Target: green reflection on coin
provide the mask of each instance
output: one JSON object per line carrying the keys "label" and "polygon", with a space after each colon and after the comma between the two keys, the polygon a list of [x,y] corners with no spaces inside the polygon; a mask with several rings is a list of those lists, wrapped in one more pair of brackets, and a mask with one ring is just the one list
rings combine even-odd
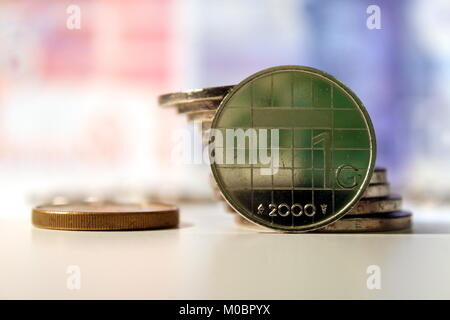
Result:
{"label": "green reflection on coin", "polygon": [[312,68],[296,66],[282,66],[264,70],[251,76],[232,89],[221,103],[213,121],[210,151],[212,172],[221,191],[228,203],[244,217],[266,227],[289,231],[307,231],[322,227],[340,218],[354,206],[363,194],[373,173],[376,153],[375,135],[370,118],[361,102],[351,90],[330,75]]}

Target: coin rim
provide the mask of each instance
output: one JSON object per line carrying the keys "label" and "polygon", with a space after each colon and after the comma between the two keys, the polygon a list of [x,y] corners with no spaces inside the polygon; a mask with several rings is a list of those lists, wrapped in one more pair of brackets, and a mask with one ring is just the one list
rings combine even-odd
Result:
{"label": "coin rim", "polygon": [[179,104],[189,104],[204,101],[215,100],[219,100],[223,99],[226,95],[228,93],[233,89],[234,85],[225,85],[227,86],[208,87],[208,88],[188,90],[179,92],[163,94],[158,97],[158,104],[161,106],[175,106]]}
{"label": "coin rim", "polygon": [[220,115],[226,107],[229,101],[239,89],[250,82],[265,75],[285,71],[300,71],[318,76],[325,79],[339,87],[353,100],[354,104],[358,107],[365,122],[369,133],[370,155],[369,164],[363,182],[351,200],[343,208],[333,215],[326,219],[306,225],[298,226],[283,226],[274,224],[258,218],[253,214],[249,215],[243,214],[248,210],[241,207],[228,193],[219,178],[215,164],[211,162],[210,167],[221,192],[228,204],[236,210],[243,217],[255,223],[270,229],[274,229],[282,231],[299,232],[304,232],[319,229],[341,218],[356,205],[363,195],[369,183],[375,167],[376,151],[376,138],[372,122],[368,113],[363,104],[353,91],[331,75],[314,68],[304,66],[288,65],[266,68],[246,78],[232,88],[221,102],[214,117],[211,127],[215,129]]}
{"label": "coin rim", "polygon": [[389,196],[390,192],[391,192],[391,188],[389,183],[380,183],[374,184],[376,183],[369,183],[369,184],[366,188],[361,199],[369,199],[385,197]]}
{"label": "coin rim", "polygon": [[188,122],[192,122],[199,121],[203,122],[204,121],[210,121],[214,118],[215,114],[215,110],[200,110],[198,111],[194,111],[186,112],[186,117]]}
{"label": "coin rim", "polygon": [[[129,205],[142,205],[143,207],[153,205],[167,207],[167,209],[157,210],[138,211],[134,210],[124,211],[115,211],[111,210],[103,211],[79,210],[65,210],[61,207],[68,206],[73,206],[79,204],[87,205],[96,203],[83,203],[78,202],[60,205],[44,204],[32,208],[32,222],[33,226],[44,229],[59,230],[86,231],[110,231],[133,230],[159,229],[176,227],[179,223],[179,210],[177,206],[169,204],[153,202],[151,203],[115,203],[113,204],[126,206]],[[138,219],[143,216],[147,217],[153,215],[165,215],[164,223],[152,223],[139,227],[128,225],[125,223],[120,227],[114,228],[101,226],[96,224],[92,224],[92,218],[114,219]],[[45,216],[49,217],[54,216],[64,217],[62,221],[58,224],[37,223],[36,216]],[[70,224],[71,217],[81,217],[86,219],[85,224],[74,226]],[[167,222],[169,218],[170,223]]]}
{"label": "coin rim", "polygon": [[[402,210],[403,203],[403,199],[399,196],[395,195],[390,195],[390,196],[374,198],[362,198],[354,208],[348,212],[347,211],[346,217],[356,217],[369,215],[374,214],[380,214],[393,212]],[[379,207],[379,203],[389,203],[383,206],[388,206],[391,204],[395,208],[394,210],[384,209],[377,211],[372,211],[375,202]],[[361,207],[360,211],[357,207]],[[368,208],[370,210],[364,210]],[[355,210],[355,212],[352,211]]]}
{"label": "coin rim", "polygon": [[[374,184],[389,183],[387,173],[387,169],[385,168],[379,167],[375,167],[373,174],[371,178],[371,182],[369,183]],[[373,180],[376,175],[378,179],[374,180]]]}

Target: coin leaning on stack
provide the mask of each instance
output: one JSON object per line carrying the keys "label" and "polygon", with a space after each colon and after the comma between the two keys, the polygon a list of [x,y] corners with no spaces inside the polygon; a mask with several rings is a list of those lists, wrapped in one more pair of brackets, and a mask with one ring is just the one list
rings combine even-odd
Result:
{"label": "coin leaning on stack", "polygon": [[[387,175],[387,170],[383,168],[376,168],[368,181],[361,196],[341,218],[314,230],[321,232],[382,232],[402,230],[411,228],[412,216],[409,212],[402,211],[402,200],[400,196],[391,195]],[[209,141],[209,132],[223,100],[234,91],[232,86],[225,86],[163,95],[159,97],[159,105],[176,108],[180,114],[185,114],[190,122],[201,122],[202,142],[206,147]],[[235,213],[243,209],[234,209],[229,203],[229,199],[225,199],[223,185],[221,190],[217,182],[217,177],[211,176],[211,184],[216,198],[223,201],[228,212]],[[252,226],[258,226],[254,220],[242,214],[235,217],[237,223]],[[296,214],[306,213],[306,206],[299,206],[303,211],[298,208]],[[316,70],[309,68],[303,68],[299,71],[312,71],[313,77]],[[274,81],[272,75],[271,88],[273,93]],[[239,89],[248,84],[247,80]],[[252,104],[255,99],[252,92]],[[233,100],[233,96],[226,101]],[[249,80],[259,79],[255,77]],[[315,95],[313,89],[311,95]],[[322,76],[321,72],[316,73]],[[256,108],[252,105],[252,110]],[[216,124],[221,120],[216,120]]]}

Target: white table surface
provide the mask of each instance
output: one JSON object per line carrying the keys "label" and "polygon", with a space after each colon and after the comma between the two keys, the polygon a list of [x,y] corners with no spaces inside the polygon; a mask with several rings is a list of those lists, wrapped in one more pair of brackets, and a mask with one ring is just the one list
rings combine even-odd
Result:
{"label": "white table surface", "polygon": [[[179,229],[131,232],[78,232],[43,230],[32,227],[29,218],[16,218],[0,219],[0,299],[235,299],[337,299],[450,298],[450,211],[442,209],[415,209],[413,234],[284,234],[260,231],[236,225],[232,214],[226,213],[219,203],[180,205],[181,225]],[[366,283],[369,276],[366,272],[369,265],[378,265],[381,271],[381,290],[368,290]],[[67,268],[71,265],[80,266],[80,290],[69,290]]]}

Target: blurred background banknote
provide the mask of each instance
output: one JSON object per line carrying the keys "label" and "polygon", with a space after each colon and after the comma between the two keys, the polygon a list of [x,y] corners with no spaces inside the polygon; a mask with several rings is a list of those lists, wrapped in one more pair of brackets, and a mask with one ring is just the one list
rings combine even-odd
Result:
{"label": "blurred background banknote", "polygon": [[[171,108],[157,108],[157,96],[162,93],[237,83],[254,72],[271,66],[289,64],[306,65],[325,70],[351,87],[364,103],[373,121],[378,143],[377,166],[388,168],[392,189],[411,203],[438,205],[450,201],[450,168],[447,164],[450,154],[450,92],[448,88],[450,77],[450,3],[446,1],[376,1],[382,13],[380,30],[367,27],[369,1],[236,1],[182,1],[178,0],[78,1],[75,7],[68,1],[0,1],[0,146],[1,194],[6,206],[27,205],[70,193],[74,198],[95,197],[203,201],[213,197],[208,181],[209,166],[175,161],[174,148],[180,141],[174,132],[181,127],[192,134],[191,144],[201,146],[201,141],[195,137],[193,128]],[[28,210],[3,210],[0,217],[22,214],[28,216]],[[70,25],[68,18],[77,12],[80,8],[80,25]]]}

